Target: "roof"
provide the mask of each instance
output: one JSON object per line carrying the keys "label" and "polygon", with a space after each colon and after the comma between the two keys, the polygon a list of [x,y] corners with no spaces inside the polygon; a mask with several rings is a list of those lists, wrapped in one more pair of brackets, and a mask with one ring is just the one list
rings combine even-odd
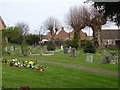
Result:
{"label": "roof", "polygon": [[69,35],[66,31],[65,33],[64,27],[62,27],[60,32],[57,34],[56,34],[55,38],[59,38],[64,39],[69,38]]}
{"label": "roof", "polygon": [[0,17],[0,30],[4,28],[5,26],[6,28],[6,26],[1,16]]}
{"label": "roof", "polygon": [[[55,35],[55,38],[65,39],[63,40],[70,38],[68,37],[73,38],[74,36],[74,31],[67,33],[64,29],[64,27],[62,27],[60,32],[59,33]],[[81,31],[80,32],[80,37],[81,39],[85,39],[87,36],[87,34]],[[49,33],[42,38],[47,39],[49,40],[51,38],[51,34]],[[70,35],[70,36],[69,37],[69,35]]]}
{"label": "roof", "polygon": [[120,29],[114,29],[110,30],[106,29],[102,29],[102,38],[105,39],[120,39]]}

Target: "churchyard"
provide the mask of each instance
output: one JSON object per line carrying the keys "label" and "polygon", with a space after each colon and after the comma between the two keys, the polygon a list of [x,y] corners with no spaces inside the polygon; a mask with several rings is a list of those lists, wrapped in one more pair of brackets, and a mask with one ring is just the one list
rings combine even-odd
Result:
{"label": "churchyard", "polygon": [[[2,52],[2,61],[1,59],[2,67],[2,87],[5,88],[18,88],[22,87],[39,88],[118,88],[118,50],[116,49],[111,50],[109,49],[105,49],[103,50],[97,49],[96,53],[93,54],[89,53],[85,53],[83,52],[83,48],[79,48],[78,50],[72,50],[75,54],[71,53],[71,49],[64,50],[64,49],[59,47],[54,51],[48,51],[45,46],[40,47],[39,45],[34,47],[32,46],[27,46],[29,47],[28,56],[24,56],[21,54],[21,50],[19,45],[14,44],[10,44],[10,46],[15,46],[15,51],[13,47],[10,49],[11,53],[6,52]],[[39,66],[44,66],[44,70],[40,67],[41,70],[37,70],[36,66],[35,65],[32,69],[32,65],[30,68],[30,64],[27,63],[25,67],[23,61],[26,62],[26,61],[30,63],[30,61],[34,63],[36,62]],[[15,62],[11,66],[10,62]],[[115,53],[117,55],[112,55]],[[17,62],[17,65],[14,64]]]}

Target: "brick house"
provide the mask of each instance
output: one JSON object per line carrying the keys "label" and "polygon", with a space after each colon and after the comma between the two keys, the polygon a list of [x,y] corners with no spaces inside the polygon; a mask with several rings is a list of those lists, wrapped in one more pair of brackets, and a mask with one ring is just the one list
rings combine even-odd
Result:
{"label": "brick house", "polygon": [[56,34],[55,38],[59,38],[64,40],[69,39],[69,33],[67,33],[64,29],[64,27],[62,27],[60,32],[57,34]]}
{"label": "brick house", "polygon": [[115,45],[115,41],[118,40],[120,40],[120,29],[115,29],[111,30],[107,29],[102,29],[102,33],[103,43],[105,45]]}
{"label": "brick house", "polygon": [[5,26],[6,28],[6,26],[1,16],[0,17],[0,30],[2,30]]}
{"label": "brick house", "polygon": [[[62,27],[60,32],[54,36],[56,37],[54,38],[59,38],[64,40],[71,39],[74,37],[74,31],[67,33],[64,29],[64,27]],[[87,38],[87,34],[81,31],[80,32],[80,38],[82,39],[86,39]],[[47,35],[43,36],[43,40],[44,39],[50,40],[51,38],[51,34],[49,32]]]}

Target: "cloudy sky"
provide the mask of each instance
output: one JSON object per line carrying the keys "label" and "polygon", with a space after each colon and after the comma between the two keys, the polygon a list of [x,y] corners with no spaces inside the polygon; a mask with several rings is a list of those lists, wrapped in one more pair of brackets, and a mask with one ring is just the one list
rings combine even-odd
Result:
{"label": "cloudy sky", "polygon": [[[40,28],[42,26],[43,26],[44,21],[49,17],[53,17],[57,18],[61,22],[64,27],[66,27],[65,22],[64,23],[65,16],[69,9],[71,7],[75,5],[88,5],[83,2],[87,0],[0,0],[0,14],[5,22],[6,25],[8,26],[12,26],[19,22],[23,22],[27,23],[30,27],[30,32],[33,33],[38,33],[39,30],[37,29]],[[110,25],[103,26],[106,28],[106,26],[110,28],[117,28],[112,24]],[[88,33],[86,34],[89,34],[89,31],[88,29],[83,30]],[[92,35],[92,31],[90,34],[91,35]]]}

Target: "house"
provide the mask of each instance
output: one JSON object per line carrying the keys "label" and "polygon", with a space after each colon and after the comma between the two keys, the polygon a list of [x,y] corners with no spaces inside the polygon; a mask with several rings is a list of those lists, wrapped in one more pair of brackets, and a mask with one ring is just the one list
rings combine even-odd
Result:
{"label": "house", "polygon": [[120,40],[120,29],[111,29],[113,30],[106,29],[102,29],[102,33],[103,43],[105,45],[115,45],[115,41],[118,40]]}
{"label": "house", "polygon": [[[67,33],[64,29],[64,27],[62,27],[59,33],[55,35],[55,38],[59,38],[64,40],[71,39],[74,37],[74,31]],[[80,38],[82,39],[86,39],[87,38],[87,34],[81,31],[80,32]],[[51,38],[51,34],[49,32],[47,35],[43,36],[43,40],[44,39],[50,40]]]}
{"label": "house", "polygon": [[0,30],[1,30],[6,27],[6,26],[1,16],[0,17]]}
{"label": "house", "polygon": [[[80,39],[82,40],[87,39],[87,34],[82,31],[80,31],[79,35],[80,33]],[[68,34],[70,34],[70,38],[73,38],[74,36],[74,29],[73,31]]]}
{"label": "house", "polygon": [[65,39],[69,39],[69,33],[67,33],[64,29],[64,27],[62,27],[60,32],[57,34],[56,34],[55,38],[59,38],[65,40]]}

